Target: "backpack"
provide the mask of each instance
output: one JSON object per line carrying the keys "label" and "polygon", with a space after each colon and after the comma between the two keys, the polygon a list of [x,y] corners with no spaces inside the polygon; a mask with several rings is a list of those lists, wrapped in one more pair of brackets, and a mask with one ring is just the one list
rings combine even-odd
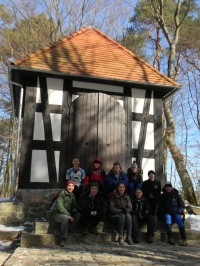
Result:
{"label": "backpack", "polygon": [[56,201],[59,195],[62,191],[63,190],[60,191],[55,195],[50,204],[50,211],[55,211],[56,203]]}

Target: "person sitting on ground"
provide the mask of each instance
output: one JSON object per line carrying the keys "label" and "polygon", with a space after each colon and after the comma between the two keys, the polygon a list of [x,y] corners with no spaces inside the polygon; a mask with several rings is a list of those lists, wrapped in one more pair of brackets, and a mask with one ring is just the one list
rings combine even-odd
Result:
{"label": "person sitting on ground", "polygon": [[137,188],[135,192],[135,197],[131,197],[132,207],[133,208],[132,215],[132,236],[134,243],[140,243],[140,232],[139,228],[142,224],[147,223],[147,241],[148,243],[152,243],[153,242],[154,230],[154,219],[152,215],[149,215],[149,206],[146,198],[144,196],[143,198],[143,193],[141,189],[139,188]]}
{"label": "person sitting on ground", "polygon": [[84,180],[85,191],[86,190],[90,189],[90,184],[96,182],[94,183],[98,183],[99,187],[99,189],[104,195],[104,183],[103,183],[105,176],[106,178],[106,174],[105,172],[102,168],[102,162],[100,158],[95,158],[94,162],[93,160],[92,168],[87,171]]}
{"label": "person sitting on ground", "polygon": [[61,223],[61,233],[60,246],[64,246],[65,242],[65,239],[68,237],[69,225],[71,229],[72,230],[80,218],[80,214],[77,210],[77,204],[75,196],[73,193],[74,187],[74,182],[69,180],[66,184],[66,188],[64,191],[60,192],[56,200],[54,221],[57,223]]}
{"label": "person sitting on ground", "polygon": [[130,195],[134,195],[137,188],[141,188],[142,186],[143,178],[142,174],[142,170],[138,168],[138,166],[136,162],[134,160],[130,168],[129,167],[127,171],[128,181],[128,186],[127,193]]}
{"label": "person sitting on ground", "polygon": [[116,221],[117,229],[119,236],[118,241],[120,245],[125,245],[124,238],[123,236],[125,227],[126,225],[127,233],[127,243],[132,246],[133,242],[131,237],[132,229],[132,220],[131,218],[132,206],[130,198],[126,192],[126,187],[124,183],[119,183],[115,192],[113,192],[109,201],[109,216],[112,221],[113,219],[115,223]]}
{"label": "person sitting on ground", "polygon": [[81,214],[81,220],[83,227],[83,235],[85,235],[89,232],[93,233],[97,233],[103,230],[103,224],[105,212],[105,204],[104,199],[101,192],[99,192],[99,187],[98,183],[91,183],[90,186],[90,191],[83,192],[80,197],[79,200],[78,204],[78,208]]}
{"label": "person sitting on ground", "polygon": [[85,176],[85,171],[81,168],[79,167],[80,161],[78,157],[74,157],[72,161],[73,167],[67,170],[66,177],[66,182],[69,181],[73,181],[75,185],[74,191],[73,193],[75,194],[77,202],[79,198],[79,197],[83,190],[83,184]]}
{"label": "person sitting on ground", "polygon": [[177,223],[181,237],[182,241],[181,239],[180,245],[182,246],[186,246],[187,245],[185,229],[184,223],[182,215],[184,214],[184,211],[185,207],[184,202],[179,192],[174,188],[173,188],[171,183],[167,182],[164,186],[162,190],[163,192],[161,195],[160,202],[159,200],[158,214],[159,218],[163,220],[166,226],[167,233],[168,237],[168,243],[172,245],[176,245],[174,239],[172,235],[172,227],[173,223]]}
{"label": "person sitting on ground", "polygon": [[116,190],[116,189],[120,183],[124,183],[127,187],[128,182],[128,178],[125,173],[126,172],[122,171],[122,168],[119,162],[115,162],[113,165],[113,167],[108,174],[105,179],[105,183],[107,192],[107,194],[109,194]]}

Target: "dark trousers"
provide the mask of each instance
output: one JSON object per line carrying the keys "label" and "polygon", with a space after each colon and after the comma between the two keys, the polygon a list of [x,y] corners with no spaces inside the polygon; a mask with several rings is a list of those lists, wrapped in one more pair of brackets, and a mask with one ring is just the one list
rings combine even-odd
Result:
{"label": "dark trousers", "polygon": [[131,237],[132,227],[132,221],[131,216],[128,212],[127,214],[119,213],[120,214],[111,215],[110,218],[115,221],[117,226],[117,230],[118,232],[120,237],[124,235],[123,234],[125,226],[126,226],[127,232],[127,238],[130,238]]}
{"label": "dark trousers", "polygon": [[147,223],[147,235],[150,236],[154,237],[155,222],[155,218],[154,216],[150,214],[146,217],[142,219],[137,216],[133,214],[132,217],[132,237],[135,238],[139,238],[140,234],[139,228],[143,223]]}
{"label": "dark trousers", "polygon": [[91,216],[91,212],[90,210],[86,210],[81,212],[81,222],[84,228],[85,227],[89,229],[96,226],[99,222],[104,220],[104,214],[103,210],[102,212],[97,212],[97,215],[93,216],[92,214]]}

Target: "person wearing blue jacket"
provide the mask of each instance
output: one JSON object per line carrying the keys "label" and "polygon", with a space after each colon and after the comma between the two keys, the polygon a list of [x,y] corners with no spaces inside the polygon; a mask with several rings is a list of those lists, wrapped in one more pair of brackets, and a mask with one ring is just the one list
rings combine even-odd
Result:
{"label": "person wearing blue jacket", "polygon": [[164,186],[162,190],[163,192],[159,201],[158,210],[158,214],[161,219],[164,220],[166,227],[168,238],[169,245],[170,244],[174,246],[175,242],[172,236],[172,227],[173,223],[177,223],[181,237],[182,241],[181,239],[180,245],[182,246],[186,246],[187,245],[185,229],[184,222],[182,216],[184,212],[184,208],[185,208],[184,202],[179,192],[174,188],[173,188],[171,183],[167,182]]}
{"label": "person wearing blue jacket", "polygon": [[107,192],[108,194],[114,192],[120,183],[122,183],[126,185],[127,187],[128,182],[128,178],[124,171],[122,171],[122,168],[119,162],[115,162],[113,165],[113,167],[107,175],[105,179],[105,184],[107,188]]}

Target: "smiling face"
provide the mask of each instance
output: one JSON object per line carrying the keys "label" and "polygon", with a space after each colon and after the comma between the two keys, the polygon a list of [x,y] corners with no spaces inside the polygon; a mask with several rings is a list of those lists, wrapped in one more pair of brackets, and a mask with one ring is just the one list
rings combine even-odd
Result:
{"label": "smiling face", "polygon": [[115,165],[114,164],[113,169],[114,174],[119,174],[121,170],[121,169],[120,165]]}
{"label": "smiling face", "polygon": [[155,179],[155,174],[151,173],[149,175],[149,179],[150,181],[154,181]]}
{"label": "smiling face", "polygon": [[166,192],[169,193],[172,191],[172,187],[168,186],[166,186],[165,189]]}
{"label": "smiling face", "polygon": [[78,158],[74,158],[72,161],[73,167],[74,169],[78,169],[79,165],[80,162]]}
{"label": "smiling face", "polygon": [[95,169],[99,168],[100,164],[101,163],[95,162],[94,164],[94,168],[97,168]]}
{"label": "smiling face", "polygon": [[123,195],[125,192],[125,188],[126,190],[125,184],[121,184],[123,183],[119,184],[118,189],[119,195]]}
{"label": "smiling face", "polygon": [[66,185],[66,190],[70,193],[72,193],[74,189],[74,184],[70,183]]}
{"label": "smiling face", "polygon": [[136,199],[140,199],[143,195],[143,194],[142,190],[138,189],[137,189],[135,193]]}
{"label": "smiling face", "polygon": [[134,167],[132,169],[131,167],[131,172],[135,174],[138,172],[138,169]]}
{"label": "smiling face", "polygon": [[93,197],[97,195],[98,191],[98,188],[94,186],[92,187],[91,187],[90,191],[90,195]]}

